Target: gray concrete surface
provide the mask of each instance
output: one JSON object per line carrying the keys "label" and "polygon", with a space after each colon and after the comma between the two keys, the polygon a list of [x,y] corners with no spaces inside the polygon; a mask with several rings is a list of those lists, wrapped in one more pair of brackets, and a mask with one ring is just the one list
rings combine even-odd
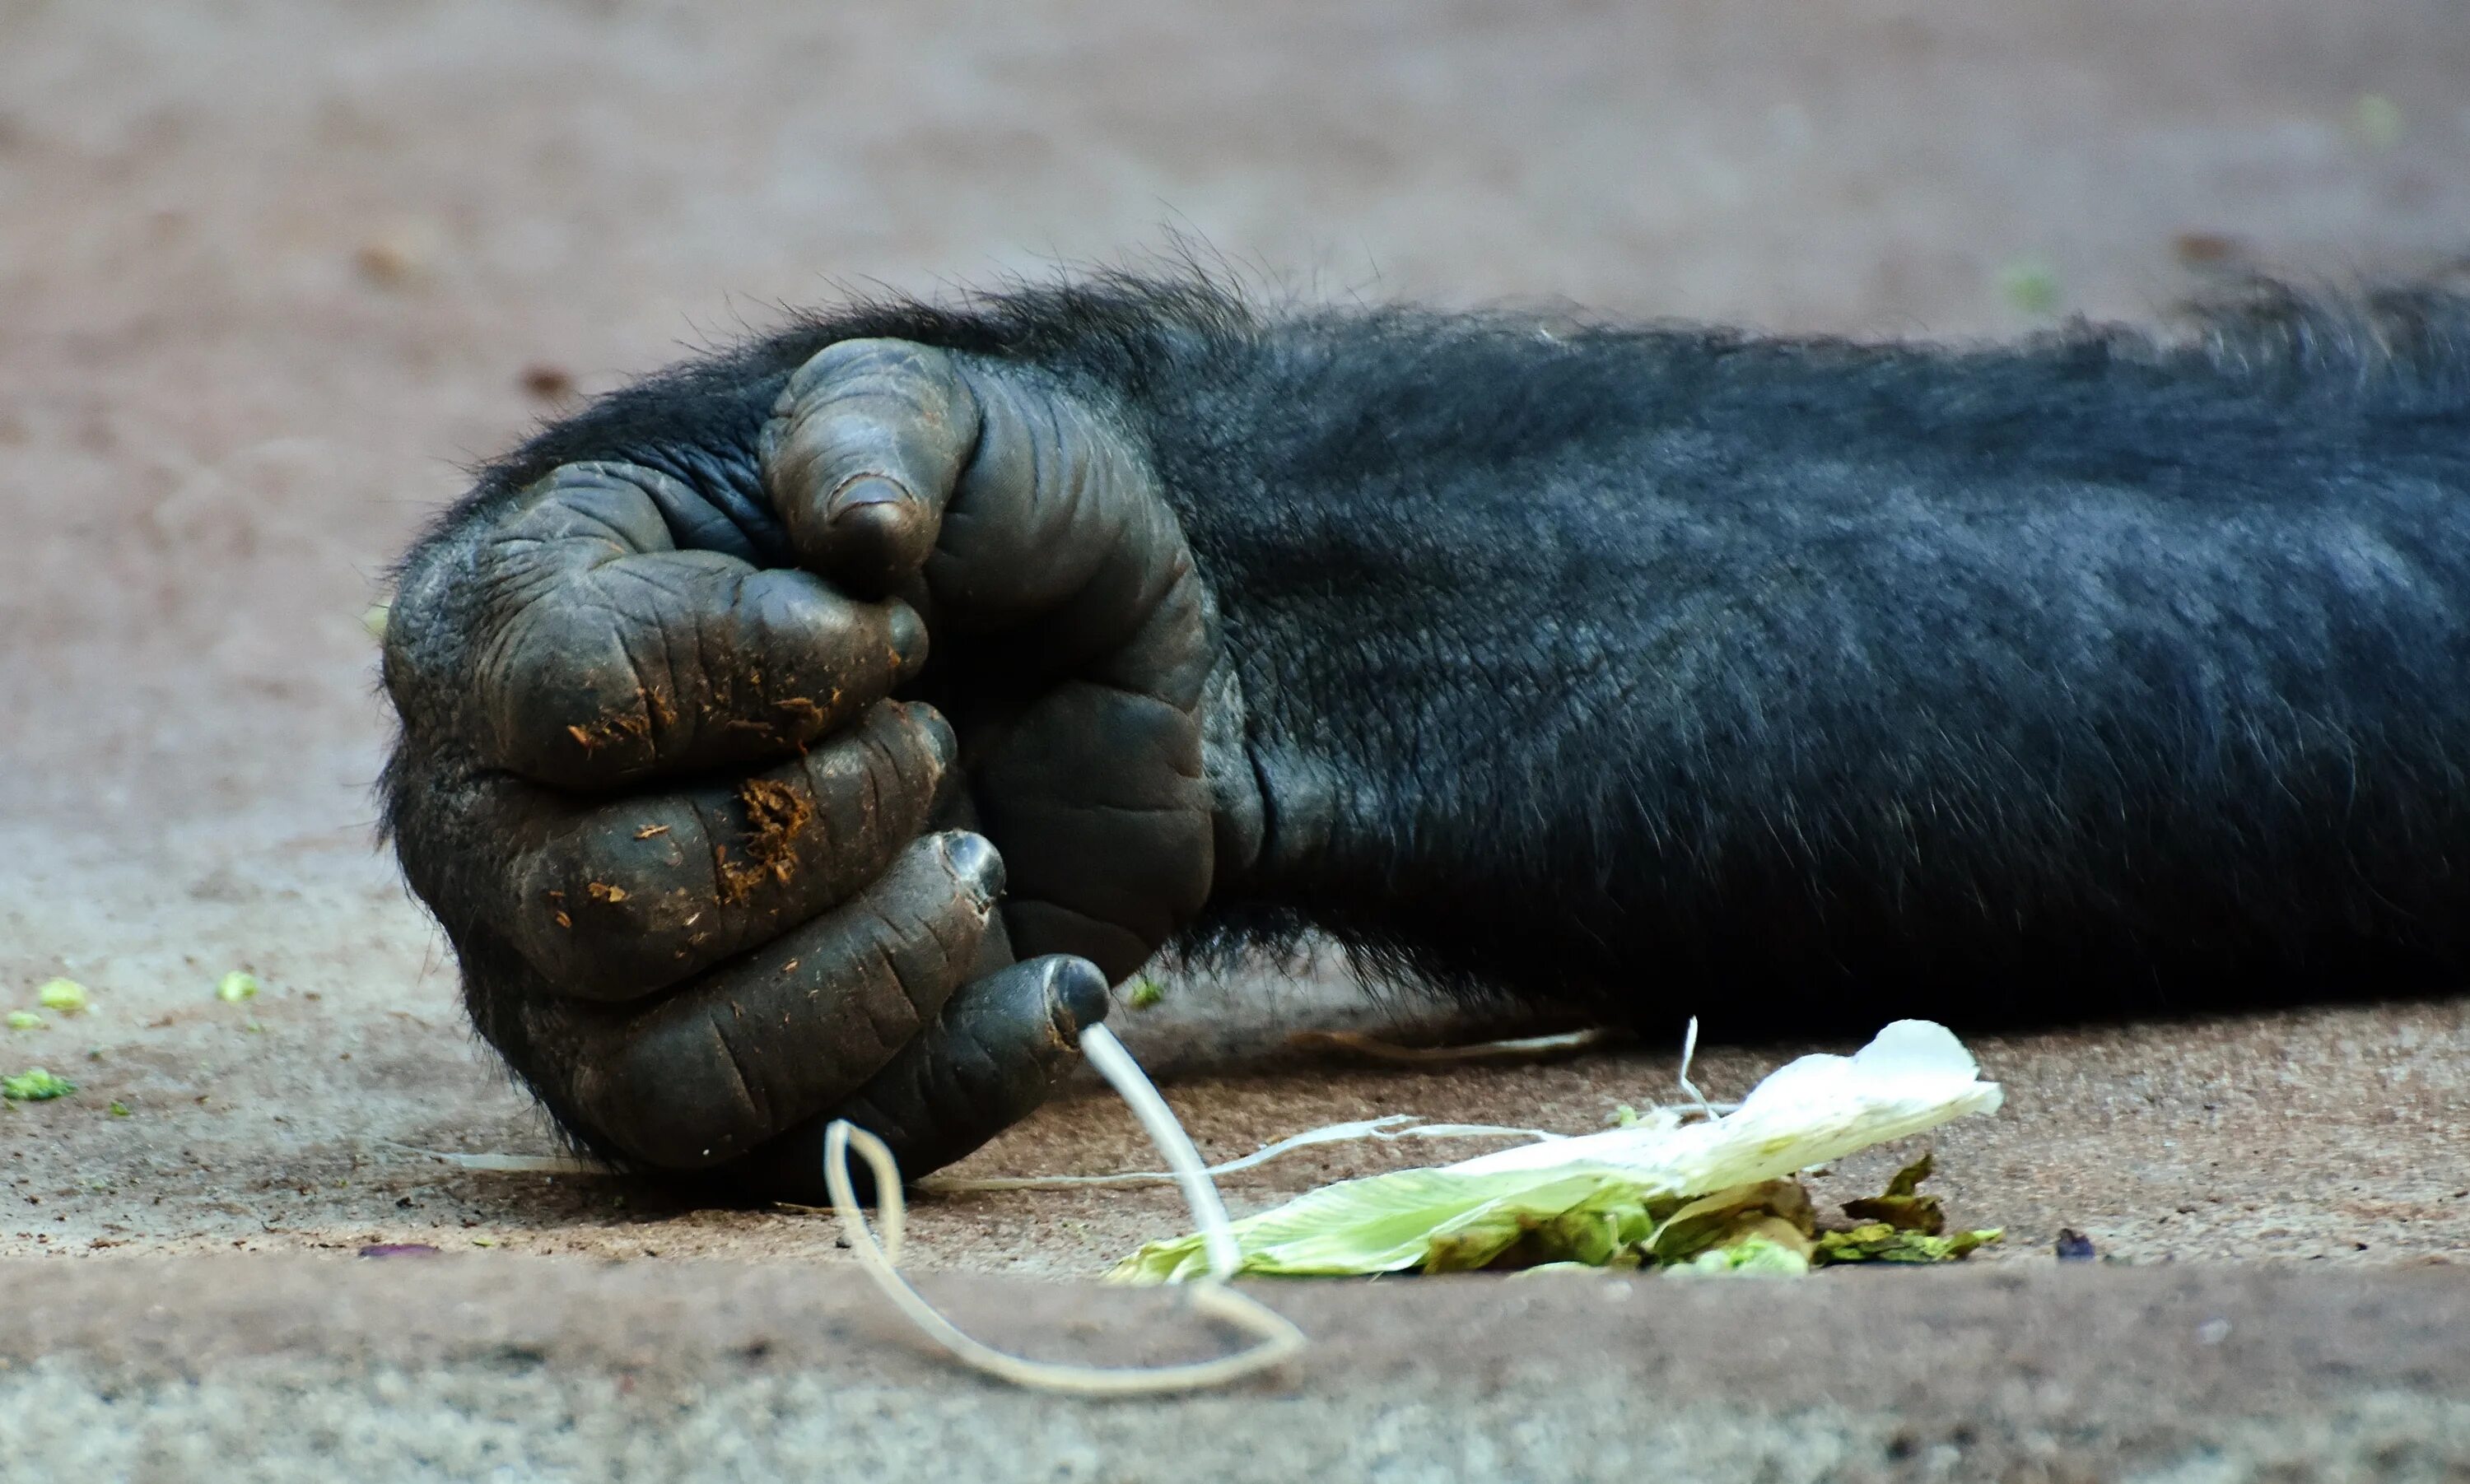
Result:
{"label": "gray concrete surface", "polygon": [[[75,1098],[0,1110],[2,1314],[53,1290],[88,1297],[257,1282],[246,1265],[194,1279],[170,1255],[420,1241],[463,1251],[520,1294],[534,1253],[625,1258],[655,1272],[607,1298],[724,1289],[699,1258],[789,1261],[829,1287],[831,1223],[800,1214],[680,1212],[637,1186],[451,1171],[412,1148],[547,1152],[546,1133],[462,1030],[442,948],[372,846],[369,791],[385,736],[359,616],[405,537],[477,458],[584,394],[849,283],[919,290],[1161,247],[1178,231],[1300,292],[1483,301],[1571,299],[1607,311],[1869,334],[2001,334],[2042,321],[2000,287],[2019,267],[2046,272],[2060,311],[2140,318],[2180,296],[2225,253],[2322,277],[2432,268],[2470,254],[2470,16],[2458,0],[1935,1],[1486,7],[1368,0],[1204,8],[1083,0],[862,8],[458,0],[336,6],[252,0],[0,0],[0,1009],[62,971],[93,986],[90,1015],[0,1037],[0,1065],[46,1064],[81,1082]],[[2470,1246],[2470,1001],[2011,1038],[1978,1047],[2010,1107],[1938,1141],[1957,1218],[2012,1230],[1989,1272],[2032,1285],[2061,1225],[2131,1264],[2240,1261],[2294,1313],[2388,1283],[2446,1295]],[[1319,1024],[1445,1030],[1425,1007],[1367,1004],[1319,970],[1177,986],[1166,1007],[1122,1021],[1207,1149],[1229,1154],[1315,1122],[1397,1110],[1580,1128],[1669,1087],[1671,1049],[1646,1046],[1546,1066],[1397,1071],[1280,1051],[1286,1031]],[[317,1386],[318,1354],[254,1392],[148,1381],[130,1436],[216,1437],[194,1403],[279,1432],[307,1414],[470,1427],[472,1446],[628,1406],[608,1379],[537,1369],[518,1396],[462,1360]],[[1180,1217],[1165,1194],[968,1196],[917,1212],[920,1262],[990,1273],[1083,1278]],[[977,1172],[1147,1167],[1128,1118],[1085,1088],[975,1158]],[[2461,1426],[2381,1382],[2253,1415],[2260,1457]],[[124,1416],[88,1360],[63,1354],[0,1382],[1,1416]],[[830,1369],[753,1379],[712,1372],[713,1418],[804,1415],[836,1392]],[[1340,1148],[1230,1184],[1239,1210],[1412,1153]],[[919,1374],[915,1397],[954,1436],[1028,1405]],[[312,1308],[361,1280],[346,1264],[269,1265]],[[2137,1290],[2091,1283],[2052,1307],[2127,1324]],[[1736,1090],[1785,1053],[1715,1049],[1701,1080]],[[1428,1299],[1387,1287],[1350,1302],[1411,1331]],[[1228,1398],[1210,1426],[1271,1434],[1293,1416]],[[1997,1304],[1992,1280],[1952,1274],[1893,1290]],[[244,1007],[212,999],[214,978],[246,964],[268,988]],[[1765,1449],[1819,1414],[1778,1389]],[[1818,1333],[1847,1279],[1824,1279],[1794,1324]],[[2255,1477],[2147,1451],[2171,1478]],[[1837,1195],[1888,1168],[1887,1150],[1829,1176]],[[713,1427],[641,1444],[650,1471]],[[1559,1385],[1584,1389],[1588,1356],[1563,1346]],[[1937,1385],[1918,1348],[1894,1374]],[[1451,1412],[1461,1433],[1516,1417]]]}
{"label": "gray concrete surface", "polygon": [[[1403,1303],[1396,1287],[1275,1286],[1263,1290],[1317,1340],[1289,1366],[1215,1395],[1093,1402],[1029,1394],[948,1371],[850,1277],[780,1264],[502,1263],[443,1258],[373,1264],[223,1257],[146,1265],[0,1264],[30,1345],[0,1364],[0,1433],[57,1478],[440,1478],[1240,1481],[1452,1479],[1872,1481],[2439,1481],[2470,1472],[2470,1291],[2445,1274],[2086,1268],[1869,1274],[1839,1284],[1630,1279],[1433,1280]],[[1051,1357],[1111,1365],[1200,1356],[1223,1342],[1167,1293],[944,1278],[933,1291],[974,1333]]]}

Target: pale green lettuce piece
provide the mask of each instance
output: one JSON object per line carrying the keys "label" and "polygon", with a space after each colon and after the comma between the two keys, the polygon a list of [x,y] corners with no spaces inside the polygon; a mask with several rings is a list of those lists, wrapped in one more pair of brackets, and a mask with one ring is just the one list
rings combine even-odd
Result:
{"label": "pale green lettuce piece", "polygon": [[[1853,1055],[1805,1055],[1766,1078],[1731,1115],[1677,1126],[1665,1118],[1594,1134],[1514,1148],[1444,1167],[1402,1171],[1329,1185],[1233,1224],[1245,1273],[1329,1276],[1483,1266],[1525,1240],[1520,1260],[1604,1262],[1637,1245],[1689,1198],[1776,1179],[1879,1143],[1924,1131],[1960,1116],[1995,1111],[2003,1098],[1997,1084],[1979,1081],[1977,1064],[1953,1034],[1936,1023],[1899,1020]],[[1147,1244],[1113,1270],[1118,1282],[1176,1282],[1206,1273],[1206,1260],[1198,1235]]]}
{"label": "pale green lettuce piece", "polygon": [[10,1101],[39,1101],[65,1097],[76,1092],[76,1085],[36,1066],[20,1075],[0,1076],[0,1097]]}
{"label": "pale green lettuce piece", "polygon": [[1707,1249],[1691,1259],[1665,1269],[1672,1276],[1691,1277],[1746,1274],[1791,1276],[1806,1275],[1812,1263],[1805,1251],[1806,1241],[1798,1246],[1756,1235],[1730,1244]]}

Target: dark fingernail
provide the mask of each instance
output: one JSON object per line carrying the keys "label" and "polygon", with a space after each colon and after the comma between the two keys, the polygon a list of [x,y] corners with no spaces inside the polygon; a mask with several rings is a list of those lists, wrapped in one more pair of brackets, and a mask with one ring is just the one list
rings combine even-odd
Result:
{"label": "dark fingernail", "polygon": [[826,506],[825,515],[827,522],[840,524],[845,519],[868,519],[857,513],[883,506],[899,507],[914,502],[910,492],[897,481],[881,475],[866,475],[854,477],[833,492]]}
{"label": "dark fingernail", "polygon": [[1000,855],[983,836],[966,832],[958,832],[948,837],[945,846],[947,859],[956,875],[977,894],[982,904],[991,903],[1003,891],[1005,872]]}
{"label": "dark fingernail", "polygon": [[935,753],[939,767],[948,769],[957,757],[957,738],[947,721],[933,707],[921,702],[907,703],[905,709],[908,720],[925,732]]}
{"label": "dark fingernail", "polygon": [[890,604],[888,616],[889,639],[895,654],[898,678],[905,679],[915,675],[923,665],[927,658],[929,646],[928,631],[922,617],[906,603],[895,601]]}
{"label": "dark fingernail", "polygon": [[1111,1006],[1109,987],[1103,973],[1092,962],[1077,958],[1059,958],[1049,982],[1050,1002],[1058,1010],[1057,1031],[1068,1038],[1076,1037],[1081,1029],[1103,1021]]}

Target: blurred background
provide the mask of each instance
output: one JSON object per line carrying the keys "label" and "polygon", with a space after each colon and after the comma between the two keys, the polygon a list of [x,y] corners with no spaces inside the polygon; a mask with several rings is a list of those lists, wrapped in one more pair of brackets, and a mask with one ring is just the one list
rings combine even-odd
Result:
{"label": "blurred background", "polygon": [[[631,3],[627,0],[0,1],[0,1000],[63,971],[94,986],[94,1016],[0,1043],[0,1060],[75,1060],[135,1122],[59,1123],[68,1146],[0,1131],[25,1191],[58,1178],[185,1192],[199,1239],[285,1229],[211,1171],[228,1154],[262,1193],[349,1177],[373,1139],[503,1144],[524,1116],[461,1030],[442,951],[374,846],[370,795],[386,733],[362,616],[406,538],[481,459],[581,397],[855,285],[925,292],[1193,244],[1257,281],[1307,296],[1573,302],[1606,313],[1728,320],[1783,330],[1948,336],[2021,331],[2069,313],[2147,318],[2211,274],[2252,261],[2317,278],[2434,269],[2470,255],[2470,12],[2462,0],[1669,0],[1666,3],[1266,0],[1240,6],[1055,0],[997,4]],[[0,1243],[104,1242],[144,1221],[97,1195],[73,1221],[50,1207]],[[214,977],[245,965],[269,986],[250,1008],[215,1002]]]}

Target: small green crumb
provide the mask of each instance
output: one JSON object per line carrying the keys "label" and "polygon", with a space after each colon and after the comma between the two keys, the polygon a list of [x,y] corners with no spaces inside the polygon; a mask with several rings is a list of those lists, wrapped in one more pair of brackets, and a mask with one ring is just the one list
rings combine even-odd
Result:
{"label": "small green crumb", "polygon": [[108,1104],[107,1110],[109,1115],[116,1118],[123,1118],[131,1116],[131,1110],[122,1101],[115,1100]]}
{"label": "small green crumb", "polygon": [[471,1239],[472,1244],[478,1247],[492,1247],[496,1244],[494,1239],[488,1237],[477,1236]]}
{"label": "small green crumb", "polygon": [[1634,1106],[1626,1103],[1619,1103],[1606,1121],[1611,1126],[1626,1128],[1635,1126],[1642,1122],[1642,1116]]}
{"label": "small green crumb", "polygon": [[2027,258],[2012,261],[1996,270],[1995,281],[2000,294],[2015,309],[2028,314],[2042,315],[2054,313],[2059,305],[2061,294],[2059,278],[2054,268],[2044,261]]}
{"label": "small green crumb", "polygon": [[68,1096],[76,1091],[75,1085],[36,1066],[21,1075],[0,1077],[0,1098],[23,1101],[42,1101]]}
{"label": "small green crumb", "polygon": [[18,1010],[10,1012],[6,1018],[6,1026],[12,1031],[28,1031],[43,1029],[46,1023],[40,1015],[32,1011]]}
{"label": "small green crumb", "polygon": [[215,992],[218,998],[223,1002],[236,1004],[255,997],[262,987],[258,980],[251,974],[243,970],[233,970],[222,976],[217,985]]}
{"label": "small green crumb", "polygon": [[55,978],[41,985],[37,991],[38,1004],[44,1009],[66,1014],[82,1013],[88,1008],[89,998],[88,991],[82,985],[65,978]]}
{"label": "small green crumb", "polygon": [[390,615],[390,603],[381,602],[372,605],[362,613],[361,622],[365,632],[372,638],[381,641],[384,639]]}
{"label": "small green crumb", "polygon": [[1150,1009],[1162,1002],[1166,994],[1165,986],[1158,981],[1153,978],[1144,977],[1135,981],[1130,987],[1128,998],[1130,1008],[1137,1010]]}
{"label": "small green crumb", "polygon": [[2388,149],[2399,143],[2404,133],[2404,120],[2400,108],[2389,97],[2369,92],[2361,96],[2354,104],[2354,127],[2361,138],[2375,149]]}

